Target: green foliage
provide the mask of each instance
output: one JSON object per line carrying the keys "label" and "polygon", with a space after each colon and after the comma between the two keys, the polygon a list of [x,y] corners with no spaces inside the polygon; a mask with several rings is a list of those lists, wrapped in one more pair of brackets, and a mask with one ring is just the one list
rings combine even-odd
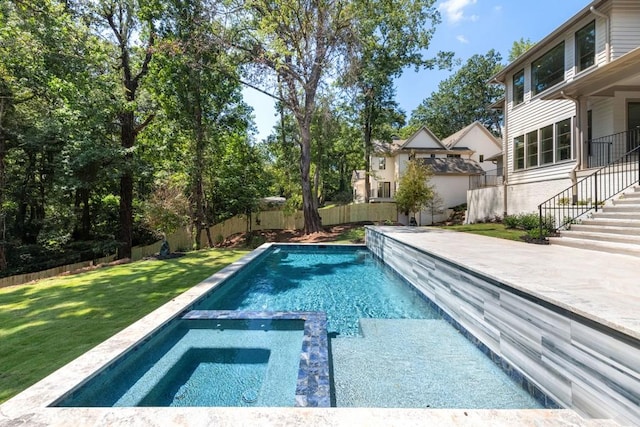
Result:
{"label": "green foliage", "polygon": [[[510,229],[517,229],[535,232],[537,230],[539,234],[540,224],[540,219],[539,214],[533,213],[522,213],[515,215],[508,215],[503,218],[503,224]],[[543,216],[543,229],[548,233],[555,230],[554,221],[552,215]]]}
{"label": "green foliage", "polygon": [[531,41],[529,38],[525,39],[521,38],[518,40],[514,41],[510,50],[508,58],[509,62],[512,62],[528,50],[533,47],[536,43]]}
{"label": "green foliage", "polygon": [[433,190],[428,181],[432,175],[431,169],[415,159],[407,161],[405,170],[400,180],[398,190],[395,197],[397,206],[400,211],[415,213],[423,209],[433,197]]}
{"label": "green foliage", "polygon": [[445,229],[469,233],[510,240],[518,241],[522,241],[522,237],[527,234],[521,230],[513,229],[509,228],[502,224],[498,223],[480,223],[478,224],[456,225],[443,227]]}
{"label": "green foliage", "polygon": [[486,82],[503,67],[501,63],[502,58],[500,54],[492,49],[484,55],[474,54],[453,76],[439,83],[437,92],[433,93],[427,98],[413,111],[407,127],[403,132],[406,137],[416,131],[424,125],[439,138],[444,138],[458,131],[473,122],[478,121],[495,135],[499,135],[502,118],[499,112],[487,109],[488,105],[492,104],[504,95],[504,89],[500,86]]}

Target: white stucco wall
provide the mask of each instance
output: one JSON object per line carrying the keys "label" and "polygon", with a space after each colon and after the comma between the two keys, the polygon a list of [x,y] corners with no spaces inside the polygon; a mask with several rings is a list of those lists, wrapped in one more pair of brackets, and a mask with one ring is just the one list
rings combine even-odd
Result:
{"label": "white stucco wall", "polygon": [[504,214],[504,186],[496,186],[467,191],[467,210],[465,222],[470,224],[480,222],[484,222],[498,217],[503,218]]}

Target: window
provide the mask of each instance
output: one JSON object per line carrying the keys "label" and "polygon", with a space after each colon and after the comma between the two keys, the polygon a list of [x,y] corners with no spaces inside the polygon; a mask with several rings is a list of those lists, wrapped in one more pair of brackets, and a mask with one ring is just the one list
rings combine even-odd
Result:
{"label": "window", "polygon": [[481,154],[479,156],[479,162],[482,163],[484,162],[484,156],[485,155]]}
{"label": "window", "polygon": [[379,170],[385,170],[386,168],[386,158],[384,157],[380,157],[379,160]]}
{"label": "window", "polygon": [[436,154],[430,154],[430,158],[436,158]]}
{"label": "window", "polygon": [[567,119],[560,122],[556,123],[556,161],[559,161],[571,159],[571,119]]}
{"label": "window", "polygon": [[596,36],[595,31],[595,21],[592,21],[581,29],[575,33],[575,48],[576,56],[575,60],[578,72],[583,70],[595,64],[595,40]]}
{"label": "window", "polygon": [[526,168],[538,166],[538,130],[526,134]]}
{"label": "window", "polygon": [[513,79],[513,102],[515,106],[523,102],[524,98],[524,69],[514,74]]}
{"label": "window", "polygon": [[540,130],[540,164],[542,165],[546,164],[553,163],[554,160],[553,155],[553,124],[545,127]]}
{"label": "window", "polygon": [[378,185],[378,197],[381,198],[390,198],[391,196],[391,190],[390,192],[391,187],[390,182],[379,182]]}
{"label": "window", "polygon": [[516,170],[524,168],[525,157],[524,136],[519,136],[514,139],[514,169]]}
{"label": "window", "polygon": [[459,154],[447,154],[447,158],[459,158],[462,156]]}
{"label": "window", "polygon": [[564,42],[562,42],[538,59],[532,62],[532,90],[534,95],[539,93],[550,87],[564,80]]}

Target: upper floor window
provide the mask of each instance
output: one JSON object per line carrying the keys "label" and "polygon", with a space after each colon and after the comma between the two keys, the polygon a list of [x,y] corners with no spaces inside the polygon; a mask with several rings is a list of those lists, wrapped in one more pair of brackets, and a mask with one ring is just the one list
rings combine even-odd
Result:
{"label": "upper floor window", "polygon": [[447,154],[447,158],[459,158],[462,156],[459,154]]}
{"label": "upper floor window", "polygon": [[539,58],[532,62],[532,91],[534,95],[539,93],[550,87],[564,80],[564,47],[565,45],[563,41]]}
{"label": "upper floor window", "polygon": [[575,60],[578,72],[583,70],[595,64],[595,41],[596,37],[595,26],[595,21],[592,21],[581,29],[575,33],[575,46],[576,58]]}
{"label": "upper floor window", "polygon": [[514,74],[513,79],[513,102],[515,106],[523,102],[524,98],[524,69]]}
{"label": "upper floor window", "polygon": [[384,157],[380,157],[379,160],[379,170],[385,170],[386,168],[386,158]]}

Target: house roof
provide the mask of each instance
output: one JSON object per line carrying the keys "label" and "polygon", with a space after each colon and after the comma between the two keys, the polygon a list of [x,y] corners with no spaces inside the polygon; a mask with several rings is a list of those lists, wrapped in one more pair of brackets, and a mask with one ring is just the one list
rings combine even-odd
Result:
{"label": "house roof", "polygon": [[461,158],[421,158],[416,160],[418,160],[422,163],[431,167],[434,173],[438,175],[445,174],[481,175],[485,172],[480,165],[474,160]]}
{"label": "house roof", "polygon": [[593,1],[564,23],[509,64],[496,74],[489,79],[490,83],[495,81],[504,83],[506,76],[517,69],[522,67],[524,63],[531,59],[535,58],[544,53],[545,50],[549,48],[550,43],[567,31],[572,26],[585,17],[592,13],[591,8],[598,9],[596,8],[611,0],[593,0]]}
{"label": "house roof", "polygon": [[[423,126],[415,132],[407,139],[395,139],[389,144],[377,140],[373,141],[374,152],[381,154],[392,154],[401,150],[418,149],[441,149],[446,151],[447,147],[443,145],[439,138],[432,133],[427,127]],[[436,145],[436,147],[409,147],[409,145],[417,139],[419,135],[424,132]]]}
{"label": "house roof", "polygon": [[462,149],[469,149],[465,147],[454,147],[474,128],[478,128],[485,133],[489,140],[491,140],[496,146],[501,148],[502,146],[495,136],[490,133],[479,121],[476,121],[455,133],[443,139],[442,142],[447,148],[451,150]]}

